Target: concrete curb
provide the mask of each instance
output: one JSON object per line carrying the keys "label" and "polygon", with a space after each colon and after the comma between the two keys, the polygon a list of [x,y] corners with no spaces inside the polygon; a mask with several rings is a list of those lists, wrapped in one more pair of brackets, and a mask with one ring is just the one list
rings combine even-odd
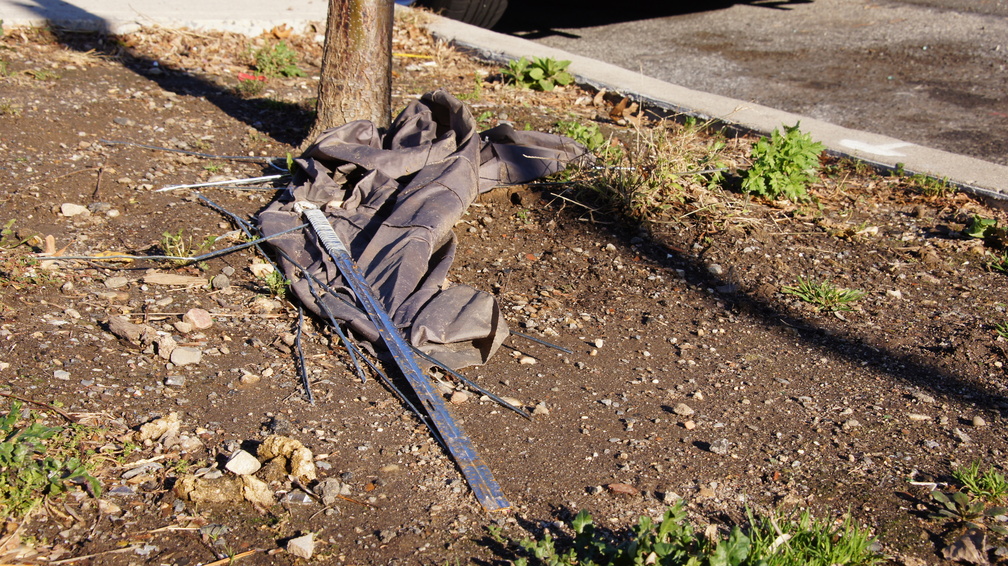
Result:
{"label": "concrete curb", "polygon": [[751,103],[689,89],[649,77],[603,62],[444,18],[434,16],[426,26],[434,36],[476,53],[479,57],[500,63],[523,56],[537,56],[572,61],[568,69],[580,83],[621,93],[655,107],[704,119],[715,119],[740,128],[767,135],[776,128],[800,122],[802,131],[807,132],[834,154],[851,157],[885,168],[895,169],[900,166],[908,173],[920,173],[948,181],[966,191],[988,199],[1008,200],[1008,167],[907,142],[882,135],[841,127],[830,123]]}

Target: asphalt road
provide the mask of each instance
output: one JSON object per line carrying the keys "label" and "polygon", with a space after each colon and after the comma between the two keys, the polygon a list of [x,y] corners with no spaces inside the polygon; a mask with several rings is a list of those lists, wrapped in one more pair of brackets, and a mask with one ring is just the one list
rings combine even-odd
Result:
{"label": "asphalt road", "polygon": [[1008,0],[799,0],[689,3],[672,0],[623,4],[590,0],[511,0],[511,7],[497,30],[600,60],[693,89],[723,95],[805,115],[848,127],[879,133],[923,145],[1008,165]]}

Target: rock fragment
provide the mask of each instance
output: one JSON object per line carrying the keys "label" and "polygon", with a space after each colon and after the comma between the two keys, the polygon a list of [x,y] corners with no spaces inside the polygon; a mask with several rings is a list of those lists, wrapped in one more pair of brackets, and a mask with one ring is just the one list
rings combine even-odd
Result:
{"label": "rock fragment", "polygon": [[183,316],[183,321],[192,325],[194,329],[204,330],[210,328],[213,324],[213,320],[209,312],[201,308],[190,308]]}
{"label": "rock fragment", "polygon": [[261,468],[261,464],[257,458],[245,450],[237,450],[232,456],[225,465],[225,468],[235,474],[241,476],[254,474]]}
{"label": "rock fragment", "polygon": [[695,414],[695,411],[691,407],[684,403],[681,402],[676,404],[673,408],[673,412],[678,415],[687,417]]}
{"label": "rock fragment", "polygon": [[316,470],[312,458],[312,452],[299,441],[288,437],[274,435],[266,438],[259,447],[257,452],[260,459],[264,461],[279,460],[283,464],[286,471],[303,483],[309,483],[317,479]]}
{"label": "rock fragment", "polygon": [[312,557],[314,550],[314,544],[313,535],[311,533],[291,539],[287,542],[286,551],[294,556],[306,559],[310,559]]}
{"label": "rock fragment", "polygon": [[177,366],[181,366],[200,363],[202,356],[202,351],[197,348],[185,346],[174,348],[170,355],[170,361]]}

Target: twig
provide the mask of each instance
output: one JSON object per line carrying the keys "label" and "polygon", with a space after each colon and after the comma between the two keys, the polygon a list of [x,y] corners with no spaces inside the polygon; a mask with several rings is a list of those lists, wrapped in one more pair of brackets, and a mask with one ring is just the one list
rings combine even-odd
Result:
{"label": "twig", "polygon": [[117,260],[141,260],[164,261],[176,261],[185,260],[191,263],[203,261],[238,251],[250,247],[257,246],[262,242],[288,234],[305,228],[308,224],[304,224],[266,237],[258,238],[254,240],[219,250],[195,256],[146,255],[132,255],[128,254],[99,256],[43,256],[48,260],[79,260],[94,261]]}
{"label": "twig", "polygon": [[135,545],[131,545],[126,547],[91,554],[74,557],[48,562],[48,564],[53,565],[66,564],[83,560],[86,560],[105,555],[122,553],[134,550],[139,547]]}
{"label": "twig", "polygon": [[229,557],[205,564],[204,566],[223,566],[232,564],[236,560],[261,552],[267,552],[263,549],[253,549]]}
{"label": "twig", "polygon": [[95,188],[92,194],[92,199],[94,200],[98,198],[100,191],[103,172],[103,167],[98,167],[98,173]]}
{"label": "twig", "polygon": [[69,422],[76,423],[76,419],[67,413],[52,405],[47,403],[33,400],[9,393],[0,392],[0,396],[6,397],[28,403],[45,408],[57,413]]}

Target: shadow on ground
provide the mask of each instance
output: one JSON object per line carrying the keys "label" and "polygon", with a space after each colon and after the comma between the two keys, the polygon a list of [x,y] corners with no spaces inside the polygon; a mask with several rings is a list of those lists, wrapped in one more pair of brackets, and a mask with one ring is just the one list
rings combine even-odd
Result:
{"label": "shadow on ground", "polygon": [[500,22],[494,27],[495,31],[512,34],[529,39],[535,39],[554,35],[577,36],[560,29],[583,28],[632,21],[666,17],[724,9],[736,4],[744,4],[778,10],[788,10],[792,5],[810,3],[814,0],[753,0],[749,1],[713,0],[706,2],[684,2],[680,1],[615,3],[596,0],[583,1],[567,0],[545,2],[530,0],[509,0],[509,6]]}

